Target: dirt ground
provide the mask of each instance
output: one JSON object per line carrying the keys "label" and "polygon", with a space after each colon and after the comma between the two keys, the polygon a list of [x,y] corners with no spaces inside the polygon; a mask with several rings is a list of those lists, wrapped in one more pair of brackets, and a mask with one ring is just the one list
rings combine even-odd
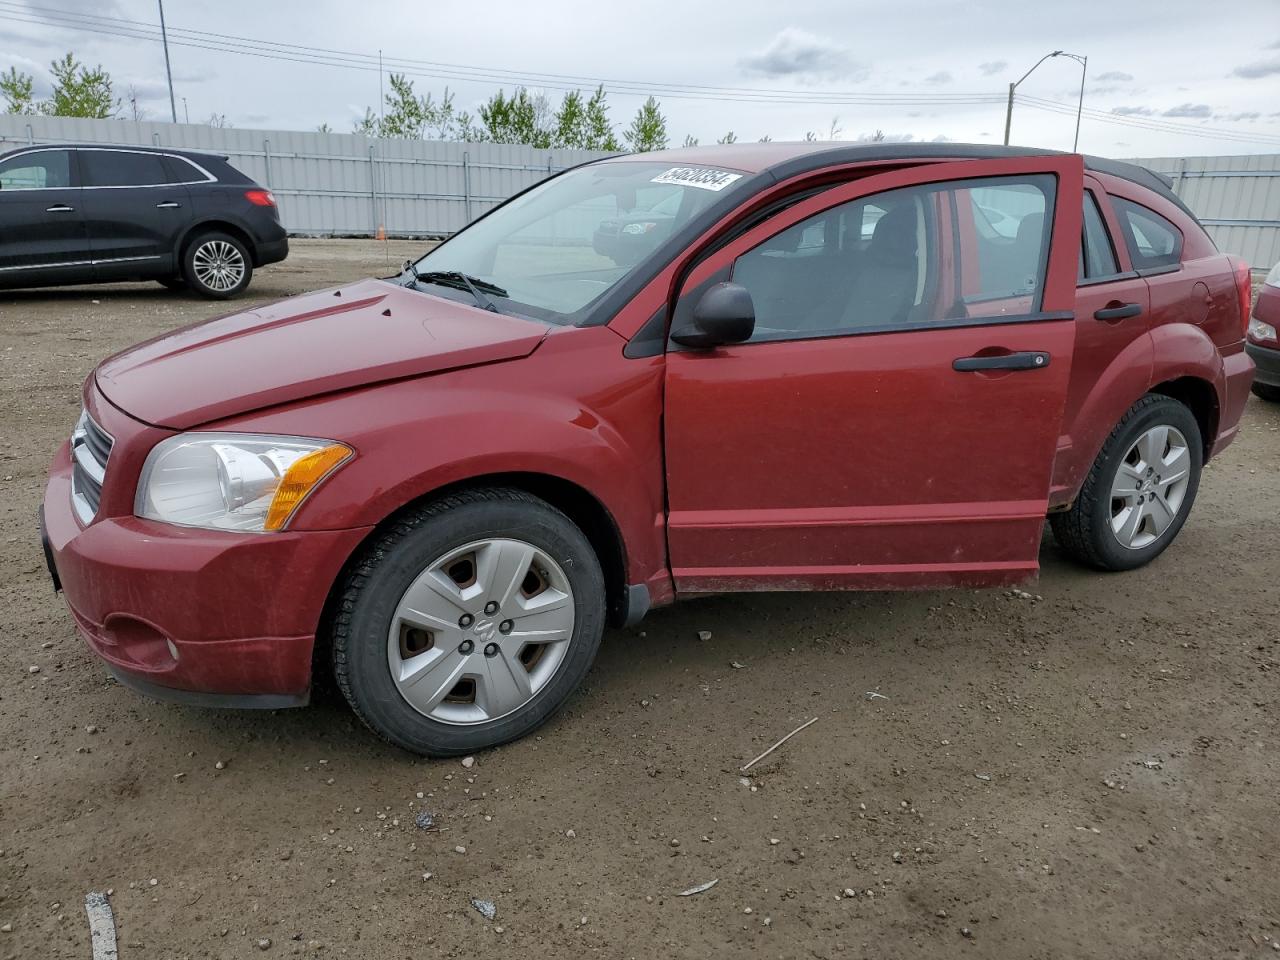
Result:
{"label": "dirt ground", "polygon": [[[0,841],[0,958],[89,958],[84,894],[107,890],[118,922],[121,959],[303,955],[363,958],[498,957],[1071,958],[1275,956],[1280,950],[1280,758],[1279,407],[1250,399],[1240,440],[1207,470],[1194,513],[1175,546],[1146,570],[1103,576],[1067,563],[1047,533],[1034,600],[999,591],[755,596],[696,600],[654,613],[637,628],[610,632],[586,686],[539,736],[476,756],[474,766],[418,760],[381,743],[331,697],[303,710],[266,713],[216,712],[151,703],[118,686],[86,650],[45,573],[34,526],[47,463],[78,414],[80,383],[97,359],[129,343],[221,309],[153,285],[0,294]],[[261,272],[244,304],[379,272],[421,245],[298,241],[288,262]],[[742,778],[738,767],[805,720],[819,719]],[[470,899],[492,900],[497,918],[485,920]],[[432,812],[439,829],[418,830],[414,817]],[[688,898],[677,893],[714,879],[715,887]]]}

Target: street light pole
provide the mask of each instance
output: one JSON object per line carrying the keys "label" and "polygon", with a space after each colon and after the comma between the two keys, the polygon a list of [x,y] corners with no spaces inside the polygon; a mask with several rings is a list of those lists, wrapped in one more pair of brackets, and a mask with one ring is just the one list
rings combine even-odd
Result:
{"label": "street light pole", "polygon": [[1011,122],[1015,90],[1024,81],[1046,60],[1061,55],[1064,51],[1056,50],[1040,58],[1018,81],[1009,84],[1006,117],[1004,144],[1008,145],[1010,140]]}
{"label": "street light pole", "polygon": [[172,77],[163,6],[163,0],[158,0],[162,38],[167,76],[172,118],[173,123],[177,124],[176,103]]}
{"label": "street light pole", "polygon": [[1075,131],[1073,142],[1073,153],[1078,151],[1078,143],[1087,70],[1087,56],[1083,56],[1063,53],[1062,55],[1075,60],[1081,64],[1082,70]]}

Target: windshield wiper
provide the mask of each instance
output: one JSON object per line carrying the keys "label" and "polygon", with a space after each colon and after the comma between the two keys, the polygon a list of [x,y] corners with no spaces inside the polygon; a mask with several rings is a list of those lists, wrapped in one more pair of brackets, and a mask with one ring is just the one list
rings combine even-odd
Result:
{"label": "windshield wiper", "polygon": [[507,297],[507,290],[478,278],[473,277],[459,271],[433,271],[419,272],[411,260],[406,260],[405,271],[411,274],[415,283],[432,284],[464,289],[472,295],[478,305],[484,309],[496,313],[503,313],[488,295],[486,291],[500,297]]}

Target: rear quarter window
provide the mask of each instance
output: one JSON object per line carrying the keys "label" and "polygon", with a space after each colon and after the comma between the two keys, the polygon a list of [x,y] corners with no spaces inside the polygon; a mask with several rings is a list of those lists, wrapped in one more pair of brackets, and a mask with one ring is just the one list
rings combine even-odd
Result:
{"label": "rear quarter window", "polygon": [[1122,225],[1126,244],[1135,269],[1149,269],[1177,265],[1181,259],[1183,243],[1182,233],[1171,221],[1145,206],[1123,198],[1113,197],[1113,203]]}

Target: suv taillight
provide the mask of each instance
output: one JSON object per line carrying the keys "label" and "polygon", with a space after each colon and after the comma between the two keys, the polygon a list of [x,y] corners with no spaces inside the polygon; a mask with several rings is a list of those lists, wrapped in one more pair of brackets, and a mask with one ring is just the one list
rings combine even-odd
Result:
{"label": "suv taillight", "polygon": [[245,198],[255,205],[268,207],[275,206],[275,199],[271,191],[262,189],[256,189],[245,192]]}
{"label": "suv taillight", "polygon": [[1242,258],[1232,257],[1240,309],[1241,323],[1241,332],[1243,336],[1248,327],[1251,313],[1252,301],[1252,281],[1250,267]]}

